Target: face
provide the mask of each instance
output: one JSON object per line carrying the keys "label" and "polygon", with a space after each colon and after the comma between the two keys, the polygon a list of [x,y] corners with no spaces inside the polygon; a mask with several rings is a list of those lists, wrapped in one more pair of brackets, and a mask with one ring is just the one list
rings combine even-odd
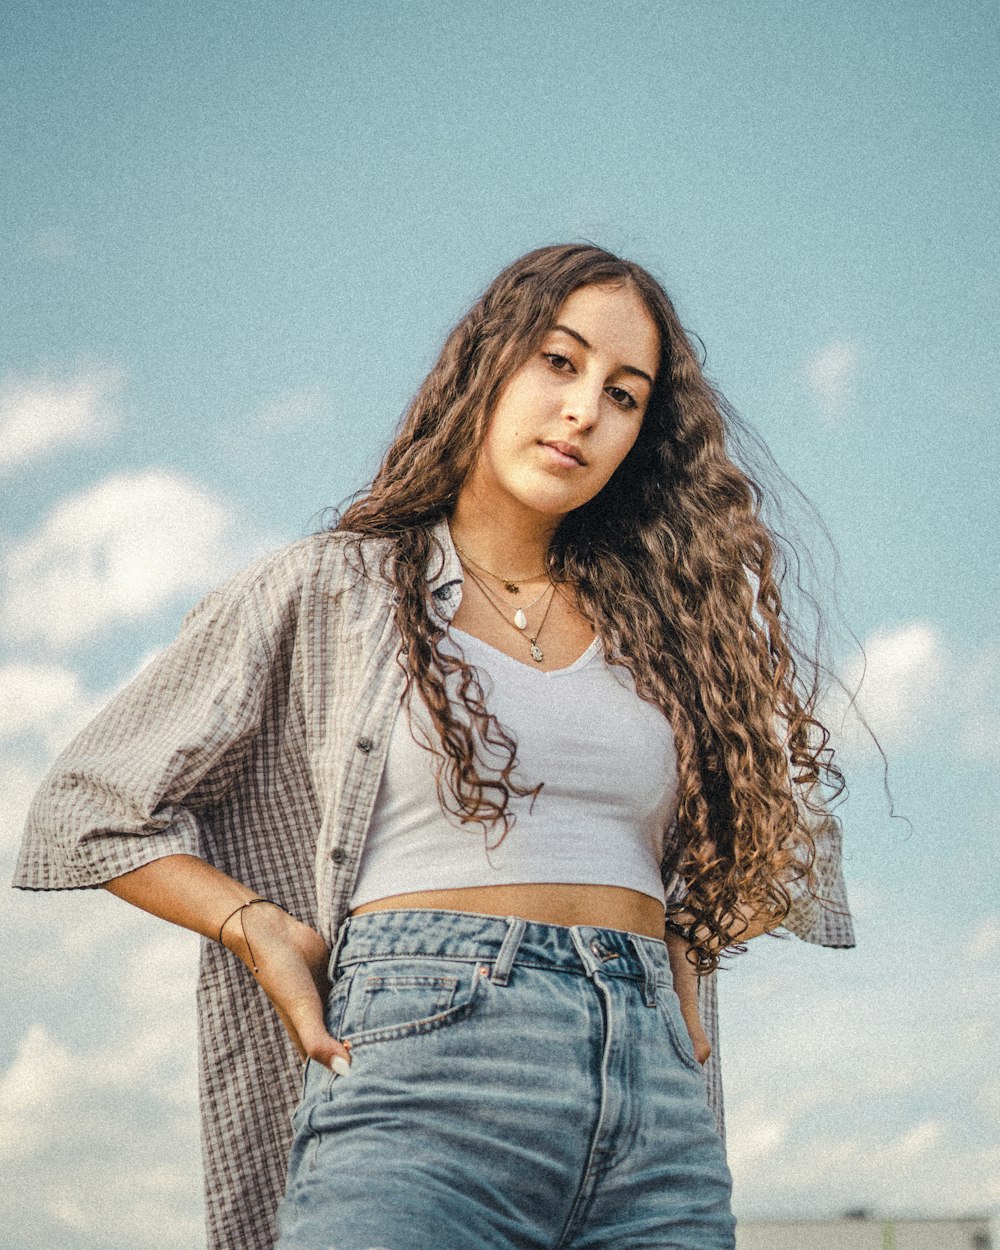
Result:
{"label": "face", "polygon": [[660,344],[657,328],[643,301],[629,284],[617,286],[585,286],[567,297],[536,352],[511,376],[499,396],[478,461],[467,483],[479,508],[492,508],[500,516],[523,509],[553,521],[586,503],[602,489],[637,440],[659,364]]}

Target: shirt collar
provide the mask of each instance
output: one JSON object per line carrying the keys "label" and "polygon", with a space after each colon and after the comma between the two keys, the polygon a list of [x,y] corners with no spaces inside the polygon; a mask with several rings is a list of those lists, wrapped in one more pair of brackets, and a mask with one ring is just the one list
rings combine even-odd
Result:
{"label": "shirt collar", "polygon": [[432,545],[432,552],[428,563],[426,575],[431,598],[432,611],[446,624],[452,619],[462,599],[463,569],[452,539],[447,519],[443,517],[433,526],[432,535],[439,543],[444,555],[443,563],[436,545]]}

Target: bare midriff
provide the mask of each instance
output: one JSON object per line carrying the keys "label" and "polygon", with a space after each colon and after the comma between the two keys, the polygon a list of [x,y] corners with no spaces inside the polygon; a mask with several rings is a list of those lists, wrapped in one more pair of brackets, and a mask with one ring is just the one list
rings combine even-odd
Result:
{"label": "bare midriff", "polygon": [[414,909],[450,910],[500,916],[517,916],[527,920],[564,926],[585,925],[623,930],[660,939],[664,938],[664,904],[649,895],[624,887],[586,884],[532,883],[497,886],[468,887],[398,894],[366,903],[352,910],[354,915],[383,910]]}

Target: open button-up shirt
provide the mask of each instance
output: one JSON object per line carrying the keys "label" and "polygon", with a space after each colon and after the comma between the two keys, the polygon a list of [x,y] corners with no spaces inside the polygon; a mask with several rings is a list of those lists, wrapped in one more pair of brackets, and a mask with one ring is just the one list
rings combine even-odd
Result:
{"label": "open button-up shirt", "polygon": [[[385,760],[392,724],[405,686],[391,584],[379,576],[379,542],[366,539],[367,577],[349,550],[347,534],[325,532],[300,540],[252,564],[189,611],[175,640],[105,707],[58,758],[33,800],[13,885],[34,890],[93,888],[165,855],[198,855],[317,928],[331,945],[347,911]],[[300,1091],[301,1063],[268,1000],[244,966],[221,946],[205,939],[202,944],[198,989],[200,1088],[210,1250],[266,1250],[274,1243],[274,1210],[283,1191],[292,1111]],[[841,873],[839,824],[831,817],[818,828],[820,889],[829,907],[801,893],[784,925],[806,941],[832,946],[854,945]],[[444,625],[461,602],[462,570],[445,521],[434,529],[444,553],[427,568],[429,604]],[[705,1071],[707,1094],[722,1132],[715,977],[699,984],[699,1007],[714,1051]],[[684,888],[664,867],[668,896]]]}

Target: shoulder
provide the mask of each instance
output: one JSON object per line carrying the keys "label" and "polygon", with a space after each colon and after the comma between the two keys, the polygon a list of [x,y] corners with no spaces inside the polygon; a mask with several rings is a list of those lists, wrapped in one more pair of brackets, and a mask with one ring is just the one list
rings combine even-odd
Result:
{"label": "shoulder", "polygon": [[200,600],[185,616],[185,627],[204,614],[222,610],[246,614],[269,634],[292,623],[303,606],[312,603],[318,595],[327,603],[363,586],[378,597],[389,589],[382,565],[389,546],[385,540],[368,538],[344,531],[322,531],[294,541],[261,556],[236,572]]}

